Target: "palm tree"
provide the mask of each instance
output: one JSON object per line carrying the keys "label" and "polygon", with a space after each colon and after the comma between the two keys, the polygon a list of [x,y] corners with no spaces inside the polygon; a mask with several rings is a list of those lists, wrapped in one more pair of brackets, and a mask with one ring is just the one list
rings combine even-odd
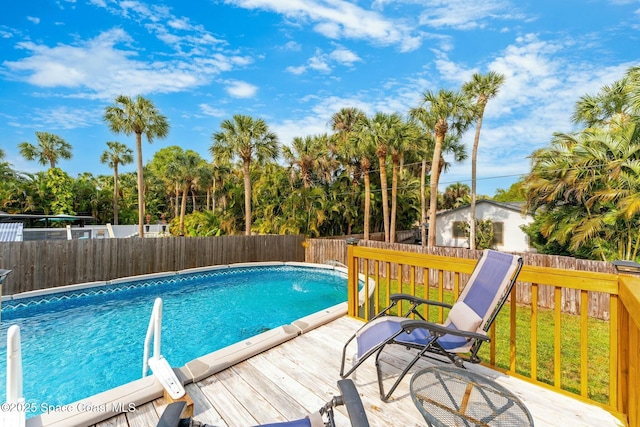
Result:
{"label": "palm tree", "polygon": [[18,145],[21,155],[28,160],[35,160],[43,166],[49,163],[51,169],[55,168],[59,159],[71,159],[71,145],[59,136],[46,132],[35,132],[38,142],[37,146],[27,142],[23,142]]}
{"label": "palm tree", "polygon": [[397,202],[397,194],[400,165],[407,151],[415,149],[416,139],[419,132],[417,128],[409,123],[405,122],[399,114],[391,114],[392,125],[388,148],[392,163],[392,182],[391,201],[390,224],[390,232],[389,241],[393,243],[396,238]]}
{"label": "palm tree", "polygon": [[551,147],[536,151],[532,157],[532,171],[523,184],[529,209],[541,212],[540,231],[547,241],[566,247],[575,254],[609,261],[617,259],[636,260],[640,251],[640,146],[635,124],[618,125],[614,129],[592,128],[573,134],[555,134]]}
{"label": "palm tree", "polygon": [[363,240],[370,240],[371,198],[371,189],[370,174],[373,161],[375,157],[374,146],[370,143],[371,138],[369,131],[369,119],[365,116],[361,116],[354,126],[347,141],[345,141],[344,145],[340,144],[340,151],[345,158],[352,158],[360,165],[360,169],[362,174],[365,193],[363,220]]}
{"label": "palm tree", "polygon": [[220,199],[224,200],[225,194],[223,190],[227,177],[232,176],[232,167],[230,164],[218,161],[213,161],[211,172],[212,176],[211,199],[211,204],[207,203],[208,209],[215,211],[217,207],[217,201]]}
{"label": "palm tree", "polygon": [[[363,161],[367,163],[367,182],[369,178],[368,175],[371,165],[370,161],[362,158],[360,139],[352,137],[359,123],[366,119],[366,114],[362,111],[353,107],[343,108],[338,112],[333,114],[331,120],[331,127],[334,132],[333,137],[332,151],[334,152],[338,160],[344,167],[347,172],[351,174],[351,192],[352,200],[356,199],[356,191],[359,185],[360,178],[364,173]],[[369,240],[369,220],[368,216],[369,212],[368,206],[365,206],[366,216],[365,214],[364,240]],[[349,220],[347,230],[347,234],[351,234],[352,225],[351,220],[354,216],[349,216]],[[365,198],[365,205],[371,201]]]}
{"label": "palm tree", "polygon": [[9,162],[3,161],[3,160],[5,156],[5,152],[1,149],[0,150],[0,177],[4,180],[6,180],[10,178],[13,178],[15,174],[11,168],[11,164]]}
{"label": "palm tree", "polygon": [[403,121],[398,114],[387,114],[379,112],[374,117],[365,119],[358,128],[358,137],[363,139],[365,144],[374,150],[379,163],[379,172],[381,184],[381,189],[383,216],[383,224],[385,236],[385,242],[390,242],[390,219],[387,184],[387,159],[389,152],[389,146],[394,138],[397,126]]}
{"label": "palm tree", "polygon": [[631,70],[621,79],[616,81],[610,85],[606,85],[601,88],[599,93],[595,95],[587,94],[583,96],[576,102],[572,119],[575,124],[583,124],[588,127],[599,126],[606,126],[610,124],[612,120],[624,124],[628,122],[632,114],[632,101],[633,91],[632,87],[633,79],[633,74]]}
{"label": "palm tree", "polygon": [[411,109],[409,115],[411,120],[418,129],[420,133],[416,138],[415,142],[416,154],[421,158],[420,185],[421,216],[420,218],[421,245],[426,248],[427,240],[426,226],[427,220],[426,183],[426,176],[430,169],[431,164],[427,160],[433,158],[433,152],[435,144],[435,140],[433,136],[433,132],[434,124],[430,122],[431,117],[427,116],[423,109]]}
{"label": "palm tree", "polygon": [[443,197],[443,209],[451,209],[456,208],[469,203],[470,197],[470,190],[468,185],[459,182],[450,185],[446,188]]}
{"label": "palm tree", "polygon": [[476,98],[476,112],[477,116],[476,123],[476,127],[472,152],[472,170],[471,177],[472,181],[471,192],[470,215],[470,249],[475,250],[476,220],[475,219],[476,215],[477,161],[477,155],[480,136],[484,113],[488,101],[496,96],[505,79],[504,75],[490,70],[485,76],[478,73],[474,74],[471,81],[464,84],[462,89],[468,96]]}
{"label": "palm tree", "polygon": [[411,111],[413,116],[427,125],[433,123],[435,138],[435,143],[431,168],[430,196],[429,213],[428,246],[436,246],[436,217],[439,179],[441,168],[442,147],[448,132],[452,131],[457,135],[462,134],[469,126],[474,116],[467,97],[463,93],[442,89],[437,94],[430,91],[423,93],[423,105]]}
{"label": "palm tree", "polygon": [[640,111],[640,66],[636,66],[629,69],[626,75],[629,81],[630,92],[630,101],[632,106],[636,113]]}
{"label": "palm tree", "polygon": [[136,140],[137,174],[138,204],[138,214],[139,236],[144,238],[144,188],[142,146],[142,135],[146,136],[148,142],[152,143],[155,138],[163,139],[168,135],[170,127],[167,118],[158,111],[153,102],[139,95],[134,99],[128,96],[120,95],[115,100],[115,105],[105,107],[104,121],[108,124],[111,131],[118,134],[123,133],[127,135],[135,134]]}
{"label": "palm tree", "polygon": [[182,148],[176,145],[172,145],[161,149],[155,152],[152,159],[145,165],[145,169],[160,180],[164,187],[164,195],[169,201],[168,211],[173,212],[173,217],[179,217],[179,205],[181,186],[176,184],[178,178],[171,176],[167,170],[176,157],[183,152]]}
{"label": "palm tree", "polygon": [[285,160],[298,169],[302,181],[305,189],[311,188],[313,172],[319,170],[323,162],[328,156],[328,151],[326,135],[323,136],[318,136],[294,137],[291,146],[287,146],[283,147],[283,153]]}
{"label": "palm tree", "polygon": [[197,192],[204,190],[206,194],[204,209],[208,210],[211,195],[211,191],[213,180],[213,166],[209,164],[203,159],[197,170],[197,174],[191,186],[192,202],[194,212],[199,210],[197,203]]}
{"label": "palm tree", "polygon": [[181,235],[184,235],[184,223],[186,212],[187,199],[189,191],[202,172],[202,169],[206,167],[206,162],[201,158],[199,154],[192,150],[183,151],[179,152],[167,168],[167,174],[174,177],[178,180],[177,184],[181,186],[182,192],[182,196],[180,214],[179,230]]}
{"label": "palm tree", "polygon": [[100,162],[107,165],[114,170],[114,181],[113,204],[113,220],[115,225],[118,225],[118,196],[119,192],[118,185],[118,171],[119,165],[126,165],[133,162],[133,151],[124,144],[114,141],[108,141],[107,144],[109,150],[105,150],[100,157]]}
{"label": "palm tree", "polygon": [[356,125],[361,121],[366,119],[365,112],[353,107],[343,108],[338,112],[333,114],[331,120],[331,127],[334,132],[335,139],[334,144],[334,150],[338,156],[342,161],[346,168],[351,169],[353,178],[352,182],[354,187],[358,187],[361,171],[361,167],[358,155],[351,149],[350,138],[355,129]]}
{"label": "palm tree", "polygon": [[224,120],[221,124],[222,131],[214,133],[212,137],[213,143],[209,150],[215,159],[226,160],[236,156],[240,158],[243,164],[245,209],[245,235],[251,235],[251,182],[250,171],[251,161],[255,158],[259,161],[266,159],[276,159],[279,153],[278,140],[276,134],[270,131],[265,121],[261,119],[253,119],[252,117],[238,114],[233,116],[233,120]]}

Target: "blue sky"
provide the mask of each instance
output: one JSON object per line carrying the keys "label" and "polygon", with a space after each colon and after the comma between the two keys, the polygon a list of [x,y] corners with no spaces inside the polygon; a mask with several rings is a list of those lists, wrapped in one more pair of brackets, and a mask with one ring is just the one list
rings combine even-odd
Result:
{"label": "blue sky", "polygon": [[[366,0],[155,0],[30,0],[4,4],[0,22],[0,146],[15,169],[32,173],[46,168],[20,157],[17,146],[21,141],[36,142],[35,130],[58,134],[73,146],[73,158],[58,165],[72,176],[85,172],[110,175],[112,171],[98,160],[108,141],[120,141],[135,149],[134,137],[111,134],[102,120],[104,110],[119,94],[148,96],[168,118],[172,129],[167,138],[142,145],[145,163],[159,149],[172,145],[194,150],[210,161],[211,134],[219,129],[220,122],[239,113],[263,118],[285,145],[295,137],[329,132],[330,116],[343,107],[355,106],[370,114],[380,111],[405,113],[419,104],[425,90],[457,89],[475,72],[497,71],[507,76],[499,95],[488,104],[483,125],[478,163],[478,193],[492,196],[497,188],[506,188],[529,169],[529,154],[548,144],[554,131],[568,132],[574,129],[569,119],[576,99],[620,78],[629,66],[640,64],[640,0]],[[441,179],[441,189],[454,182],[470,183],[470,161],[452,167]],[[470,150],[474,129],[463,138]],[[134,164],[123,169],[134,172]]]}

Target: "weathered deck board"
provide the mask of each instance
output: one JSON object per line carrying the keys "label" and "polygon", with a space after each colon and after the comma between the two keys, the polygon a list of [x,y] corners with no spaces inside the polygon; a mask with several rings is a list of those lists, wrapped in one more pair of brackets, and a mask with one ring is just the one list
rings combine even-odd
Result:
{"label": "weathered deck board", "polygon": [[128,425],[125,414],[121,414],[117,416],[103,422],[98,425],[101,427],[128,427],[129,423]]}
{"label": "weathered deck board", "polygon": [[[349,336],[362,324],[358,320],[343,317],[201,381],[187,386],[187,390],[194,402],[194,419],[214,426],[243,427],[264,423],[298,419],[318,409],[338,393],[337,384],[342,348]],[[481,366],[470,366],[470,368],[494,379],[520,397],[533,415],[536,427],[566,425],[587,427],[621,425],[615,417],[602,409]],[[355,382],[361,395],[371,426],[386,427],[390,425],[413,426],[424,426],[425,422],[415,407],[409,395],[409,374],[394,394],[391,403],[380,402],[374,363],[371,359],[358,369]],[[100,423],[95,427],[154,426],[165,407],[164,399],[159,399],[152,403],[142,406],[135,412]],[[387,377],[385,384],[390,385],[405,360],[411,357],[406,351],[400,349],[382,354],[383,371]],[[339,426],[349,426],[345,408],[341,407],[336,411],[336,421]],[[430,365],[430,361],[420,361],[414,370]]]}

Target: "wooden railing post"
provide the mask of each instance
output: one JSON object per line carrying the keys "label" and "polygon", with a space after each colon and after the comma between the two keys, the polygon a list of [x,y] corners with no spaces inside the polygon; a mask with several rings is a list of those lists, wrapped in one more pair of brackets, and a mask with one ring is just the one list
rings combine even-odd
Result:
{"label": "wooden railing post", "polygon": [[640,300],[640,278],[624,275],[619,275],[619,298],[620,302],[618,352],[618,410],[628,415],[628,423],[630,427],[640,427],[640,421]]}
{"label": "wooden railing post", "polygon": [[357,260],[354,256],[354,245],[347,245],[347,256],[348,278],[348,316],[356,317],[358,313],[358,281]]}

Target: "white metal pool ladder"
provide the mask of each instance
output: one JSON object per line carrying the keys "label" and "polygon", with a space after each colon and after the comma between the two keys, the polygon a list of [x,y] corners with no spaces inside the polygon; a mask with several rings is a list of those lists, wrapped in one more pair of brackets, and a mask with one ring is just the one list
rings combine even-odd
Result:
{"label": "white metal pool ladder", "polygon": [[1,405],[0,416],[1,425],[8,427],[24,427],[26,423],[26,409],[25,400],[22,394],[23,390],[22,362],[21,351],[20,328],[16,325],[12,325],[7,332],[6,399],[6,403]]}
{"label": "white metal pool ladder", "polygon": [[[157,298],[154,303],[144,345],[143,366],[142,377],[146,377],[149,369],[150,368],[158,380],[173,399],[178,399],[185,395],[185,391],[181,383],[178,379],[175,373],[167,361],[161,354],[161,338],[162,316],[162,298]],[[150,346],[152,338],[154,342],[154,347],[153,356],[149,358]]]}

